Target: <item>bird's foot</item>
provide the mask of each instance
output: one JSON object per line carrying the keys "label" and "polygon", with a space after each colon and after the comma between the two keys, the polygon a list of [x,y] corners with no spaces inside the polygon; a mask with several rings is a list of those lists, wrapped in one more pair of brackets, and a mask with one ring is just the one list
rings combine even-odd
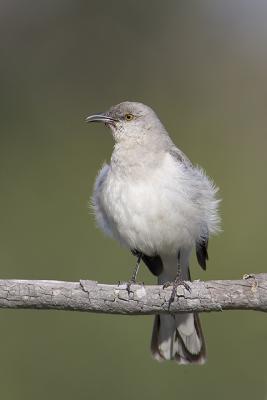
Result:
{"label": "bird's foot", "polygon": [[136,282],[134,279],[130,279],[127,283],[126,289],[128,293],[128,295],[130,295],[131,289],[131,285],[132,285],[136,284]]}
{"label": "bird's foot", "polygon": [[125,285],[126,287],[126,289],[128,293],[128,296],[131,292],[131,286],[134,285],[140,285],[144,286],[144,282],[136,282],[136,280],[130,279],[129,281],[125,282],[122,281],[118,281],[118,286]]}
{"label": "bird's foot", "polygon": [[165,289],[173,285],[173,282],[168,281],[163,284],[163,289]]}
{"label": "bird's foot", "polygon": [[144,286],[144,282],[137,282],[136,280],[132,279],[131,279],[127,282],[127,286],[126,289],[129,295],[131,291],[131,286],[134,285],[140,285]]}
{"label": "bird's foot", "polygon": [[163,289],[170,287],[168,286],[173,286],[171,294],[169,301],[169,308],[174,301],[177,294],[177,289],[179,286],[183,286],[187,291],[191,292],[191,288],[190,287],[186,281],[184,281],[178,277],[179,278],[176,278],[174,282],[167,282],[163,285]]}

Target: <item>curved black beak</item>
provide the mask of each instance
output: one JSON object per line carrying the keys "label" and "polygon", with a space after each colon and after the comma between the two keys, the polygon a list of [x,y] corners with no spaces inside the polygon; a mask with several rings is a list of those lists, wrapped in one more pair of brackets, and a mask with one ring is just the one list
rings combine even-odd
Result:
{"label": "curved black beak", "polygon": [[96,114],[89,116],[84,120],[89,123],[90,122],[98,122],[107,123],[107,124],[116,122],[117,120],[111,117],[110,117],[104,113],[100,113]]}

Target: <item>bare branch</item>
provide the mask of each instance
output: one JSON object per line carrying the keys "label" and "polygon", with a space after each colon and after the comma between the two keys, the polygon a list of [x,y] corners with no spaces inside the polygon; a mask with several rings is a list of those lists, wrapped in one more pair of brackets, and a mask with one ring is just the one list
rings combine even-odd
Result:
{"label": "bare branch", "polygon": [[203,312],[229,310],[250,310],[267,311],[267,273],[257,275],[247,275],[241,280],[196,281],[189,283],[191,288],[190,292],[180,285],[177,290],[177,296],[173,303],[169,306],[172,287],[165,289],[161,286],[152,286],[132,285],[128,294],[126,284],[116,285],[98,284],[97,282],[82,280],[78,282],[73,282],[37,280],[0,280],[0,308],[25,309],[47,309],[81,311],[116,314],[150,314],[175,312]]}

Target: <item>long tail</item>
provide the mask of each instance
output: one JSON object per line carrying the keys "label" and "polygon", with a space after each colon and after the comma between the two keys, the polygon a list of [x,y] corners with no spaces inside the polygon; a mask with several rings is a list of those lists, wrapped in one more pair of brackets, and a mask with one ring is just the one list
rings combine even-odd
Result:
{"label": "long tail", "polygon": [[[181,364],[195,363],[200,364],[205,363],[206,357],[206,350],[205,343],[201,327],[199,318],[197,313],[182,313],[180,314],[172,315],[160,314],[155,316],[151,344],[151,349],[153,357],[158,360],[174,360]],[[163,284],[169,281],[174,281],[177,269],[177,259],[169,257],[167,259],[163,259],[164,270],[158,278],[159,284]],[[181,266],[182,274],[181,278],[184,280],[190,280],[190,275],[188,265],[188,253],[185,257],[181,256]]]}

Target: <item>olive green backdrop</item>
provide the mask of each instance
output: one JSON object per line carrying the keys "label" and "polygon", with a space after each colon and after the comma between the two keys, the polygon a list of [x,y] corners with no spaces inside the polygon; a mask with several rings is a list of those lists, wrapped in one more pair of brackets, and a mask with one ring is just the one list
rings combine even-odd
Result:
{"label": "olive green backdrop", "polygon": [[[141,101],[152,106],[161,117],[176,144],[196,163],[202,165],[220,188],[223,233],[210,241],[210,259],[207,272],[202,272],[192,257],[192,274],[195,279],[239,278],[245,273],[266,271],[267,184],[266,180],[267,112],[267,3],[263,1],[190,1],[138,1],[2,0],[0,6],[0,278],[49,279],[69,280],[90,279],[111,283],[129,278],[135,261],[131,255],[96,229],[93,216],[87,209],[95,176],[105,159],[109,159],[113,144],[111,136],[105,126],[84,124],[84,116],[125,100]],[[208,348],[208,363],[202,367],[194,366],[180,367],[174,363],[157,363],[150,357],[149,346],[153,317],[110,316],[54,311],[1,310],[0,315],[0,398],[5,400],[84,399],[159,399],[163,398],[234,399],[267,399],[267,316],[253,312],[226,312],[201,315]],[[143,268],[140,279],[152,283],[154,278]]]}

